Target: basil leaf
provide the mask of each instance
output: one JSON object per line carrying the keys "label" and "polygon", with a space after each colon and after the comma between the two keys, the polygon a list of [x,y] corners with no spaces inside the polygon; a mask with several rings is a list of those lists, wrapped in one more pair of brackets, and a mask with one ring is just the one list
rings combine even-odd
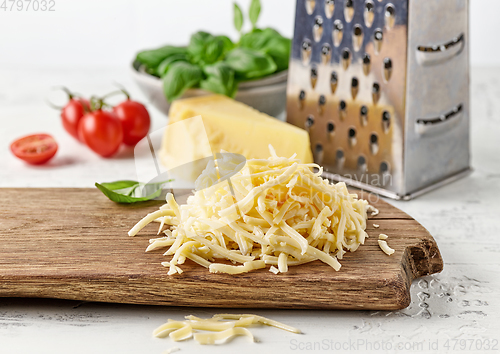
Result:
{"label": "basil leaf", "polygon": [[260,13],[261,9],[261,5],[260,0],[252,0],[250,5],[249,12],[249,17],[252,24],[253,28],[256,28],[256,24],[258,20]]}
{"label": "basil leaf", "polygon": [[[107,183],[95,183],[95,186],[105,195],[111,200],[115,202],[128,204],[146,201],[154,199],[160,196],[162,192],[162,186],[166,183],[172,181],[172,180],[156,183],[145,184],[135,181],[126,180],[122,181],[119,181]],[[147,194],[146,197],[142,195]],[[143,187],[142,191],[140,187]]]}
{"label": "basil leaf", "polygon": [[223,42],[223,56],[224,56],[230,51],[235,48],[235,45],[229,37],[222,35],[221,35],[214,37],[218,40]]}
{"label": "basil leaf", "polygon": [[234,3],[234,25],[237,31],[240,32],[242,28],[244,20],[242,11],[238,5],[236,4],[238,3]]}
{"label": "basil leaf", "polygon": [[198,63],[202,61],[205,56],[207,44],[214,41],[214,36],[206,32],[200,31],[193,34],[190,39],[190,42],[187,49],[192,59],[193,63]]}
{"label": "basil leaf", "polygon": [[252,31],[245,34],[241,37],[239,45],[242,47],[260,51],[265,48],[271,39],[277,37],[282,37],[279,33],[273,29],[267,28],[263,30],[259,29],[255,29]]}
{"label": "basil leaf", "polygon": [[171,102],[183,95],[186,90],[195,86],[202,80],[203,76],[201,68],[196,65],[181,61],[179,61],[172,64],[163,79],[163,89],[165,96],[169,102]]}
{"label": "basil leaf", "polygon": [[258,52],[257,51],[245,48],[235,48],[227,54],[225,61],[236,73],[238,78],[245,80],[246,79],[253,79],[271,74],[276,71],[277,67],[273,60],[269,55]]}
{"label": "basil leaf", "polygon": [[233,42],[227,36],[212,36],[211,34],[204,32],[198,32],[192,35],[188,49],[192,62],[202,66],[214,63],[222,59],[227,52],[234,48]]}
{"label": "basil leaf", "polygon": [[235,79],[235,72],[230,66],[223,62],[219,62],[205,67],[202,69],[207,77],[208,78],[200,82],[200,87],[205,90],[210,91],[214,93],[222,94],[233,98],[237,90],[237,83]]}
{"label": "basil leaf", "polygon": [[168,46],[161,47],[157,49],[152,50],[148,50],[142,51],[137,54],[136,60],[145,65],[147,69],[156,69],[161,62],[168,57],[172,55],[181,54],[187,54],[187,49],[184,47],[178,47],[172,46],[166,45]]}
{"label": "basil leaf", "polygon": [[168,71],[171,65],[175,62],[181,61],[188,62],[189,60],[186,54],[176,54],[168,57],[162,61],[156,70],[156,74],[160,77],[163,77]]}
{"label": "basil leaf", "polygon": [[203,65],[211,64],[216,62],[220,59],[223,54],[224,50],[224,42],[218,38],[214,37],[214,38],[208,41],[206,45],[203,57],[200,59],[199,63]]}
{"label": "basil leaf", "polygon": [[281,37],[274,37],[270,39],[263,50],[264,53],[269,55],[273,59],[277,66],[277,71],[281,71],[288,68],[291,50],[291,40],[287,38],[279,36]]}

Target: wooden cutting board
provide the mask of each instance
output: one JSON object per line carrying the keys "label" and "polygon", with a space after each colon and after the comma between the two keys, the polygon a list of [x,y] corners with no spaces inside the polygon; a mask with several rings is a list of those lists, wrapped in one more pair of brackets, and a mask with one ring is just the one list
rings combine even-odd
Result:
{"label": "wooden cutting board", "polygon": [[[139,219],[158,208],[163,202],[153,201],[138,205],[119,205],[110,201],[96,189],[44,189],[2,188],[0,192],[0,297],[35,297],[138,304],[247,308],[351,309],[390,310],[405,308],[410,302],[409,286],[414,278],[442,271],[443,263],[437,245],[426,229],[405,213],[381,200],[372,204],[381,211],[378,216],[369,218],[367,232],[370,236],[356,252],[347,254],[341,262],[342,268],[337,272],[319,261],[289,268],[289,273],[274,275],[267,269],[239,275],[213,274],[188,260],[182,267],[184,271],[181,275],[167,276],[167,269],[159,264],[171,258],[162,255],[164,250],[145,253],[149,238],[154,238],[159,224],[154,223],[143,229],[137,237],[128,237],[127,232]],[[397,251],[390,257],[380,250],[377,241],[380,233],[389,235],[388,244]],[[190,191],[181,190],[173,192],[180,203],[184,203]],[[381,227],[374,228],[374,223]]]}

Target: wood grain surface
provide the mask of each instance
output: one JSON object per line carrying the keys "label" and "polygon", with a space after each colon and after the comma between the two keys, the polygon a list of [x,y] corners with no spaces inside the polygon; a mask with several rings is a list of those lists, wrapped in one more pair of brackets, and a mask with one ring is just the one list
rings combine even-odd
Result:
{"label": "wood grain surface", "polygon": [[[182,266],[184,274],[168,277],[167,270],[160,263],[170,258],[162,255],[164,250],[145,253],[149,238],[155,237],[159,224],[148,225],[137,237],[129,237],[126,232],[140,219],[148,213],[157,209],[163,202],[153,201],[137,205],[120,205],[110,201],[96,189],[72,188],[1,188],[0,197],[0,297],[29,297],[140,304],[187,306],[248,308],[346,309],[391,310],[405,308],[410,302],[409,288],[413,279],[442,271],[443,263],[437,245],[426,229],[405,213],[381,200],[371,204],[380,210],[379,215],[369,219],[367,229],[369,239],[355,252],[346,254],[341,262],[342,268],[337,272],[319,261],[299,266],[290,267],[288,273],[275,275],[265,269],[239,275],[212,274],[189,260]],[[380,250],[377,241],[380,233],[389,235],[388,244],[397,251],[390,257]],[[185,189],[174,193],[179,203],[183,203],[189,194]],[[374,228],[374,223],[381,227]]]}

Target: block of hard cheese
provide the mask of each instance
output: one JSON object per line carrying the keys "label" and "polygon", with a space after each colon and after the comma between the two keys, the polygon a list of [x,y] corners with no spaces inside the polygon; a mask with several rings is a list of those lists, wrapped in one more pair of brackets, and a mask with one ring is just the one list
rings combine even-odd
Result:
{"label": "block of hard cheese", "polygon": [[[232,153],[241,154],[248,159],[255,158],[263,158],[267,159],[270,155],[268,147],[270,143],[275,149],[278,156],[289,157],[295,154],[304,163],[314,162],[310,147],[309,135],[305,130],[271,117],[244,104],[222,95],[211,95],[177,100],[172,105],[169,112],[170,125],[189,119],[196,116],[201,116],[203,123],[203,129],[193,122],[187,126],[197,126],[192,128],[183,128],[183,131],[189,131],[190,137],[182,137],[182,141],[188,141],[197,145],[195,149],[191,148],[182,148],[178,133],[173,130],[166,129],[162,144],[162,150],[160,154],[163,164],[168,167],[175,161],[168,161],[168,157],[184,161],[193,161],[210,156],[223,150]],[[203,143],[208,139],[209,144]],[[179,150],[174,152],[173,148]]]}

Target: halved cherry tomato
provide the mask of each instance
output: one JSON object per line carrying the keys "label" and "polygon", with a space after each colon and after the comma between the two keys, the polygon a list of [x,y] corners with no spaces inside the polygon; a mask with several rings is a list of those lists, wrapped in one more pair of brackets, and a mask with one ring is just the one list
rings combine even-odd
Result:
{"label": "halved cherry tomato", "polygon": [[118,118],[122,122],[124,138],[123,139],[124,144],[134,146],[142,139],[146,136],[150,128],[150,117],[148,112],[144,105],[136,101],[129,100],[127,93],[127,100],[114,107],[113,111]]}
{"label": "halved cherry tomato", "polygon": [[61,113],[62,123],[65,130],[75,138],[79,141],[78,132],[78,124],[80,120],[85,114],[85,113],[90,111],[90,104],[88,100],[81,98],[74,98],[70,94],[70,98],[67,104],[62,108]]}
{"label": "halved cherry tomato", "polygon": [[111,112],[99,109],[87,114],[80,120],[78,127],[78,134],[80,139],[91,149],[98,154],[104,157],[109,157],[115,154],[118,150],[123,140],[123,129],[120,120]]}
{"label": "halved cherry tomato", "polygon": [[33,164],[42,164],[50,160],[56,153],[59,147],[53,137],[47,134],[35,134],[20,138],[13,142],[10,147],[11,150],[14,155],[28,163]]}

